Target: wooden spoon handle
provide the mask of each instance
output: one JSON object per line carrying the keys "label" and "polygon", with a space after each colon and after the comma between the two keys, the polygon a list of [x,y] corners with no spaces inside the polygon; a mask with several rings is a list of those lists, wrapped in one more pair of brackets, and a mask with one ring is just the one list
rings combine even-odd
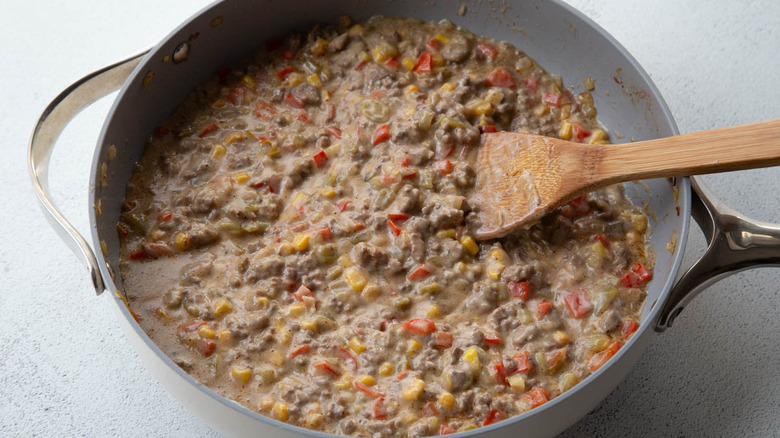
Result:
{"label": "wooden spoon handle", "polygon": [[712,130],[653,140],[617,145],[604,145],[599,169],[594,169],[594,176],[601,181],[615,182],[664,177],[682,176],[740,170],[780,165],[780,119],[770,121]]}

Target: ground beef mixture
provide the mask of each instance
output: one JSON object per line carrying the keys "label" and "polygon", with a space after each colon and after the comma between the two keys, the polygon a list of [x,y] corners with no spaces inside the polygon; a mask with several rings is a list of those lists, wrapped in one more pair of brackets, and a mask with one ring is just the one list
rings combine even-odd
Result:
{"label": "ground beef mixture", "polygon": [[307,34],[267,41],[257,54],[231,68],[219,69],[213,79],[194,90],[180,107],[154,131],[130,181],[118,229],[122,244],[121,270],[127,297],[147,333],[178,365],[206,385],[253,410],[291,424],[341,435],[391,437],[439,435],[488,425],[542,405],[578,383],[609,360],[635,331],[654,259],[647,246],[647,217],[625,199],[621,185],[590,193],[555,211],[536,225],[499,240],[476,242],[469,232],[476,213],[468,201],[477,177],[472,163],[483,132],[523,131],[588,143],[608,143],[588,92],[575,95],[514,46],[473,34],[450,23],[376,17],[355,26],[344,16],[336,26],[317,26]]}

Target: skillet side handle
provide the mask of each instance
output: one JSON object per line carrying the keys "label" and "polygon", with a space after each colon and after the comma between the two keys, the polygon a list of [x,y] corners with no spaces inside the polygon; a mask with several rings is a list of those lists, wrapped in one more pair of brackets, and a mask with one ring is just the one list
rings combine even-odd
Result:
{"label": "skillet side handle", "polygon": [[96,293],[101,294],[106,288],[94,251],[82,236],[59,211],[49,196],[48,174],[50,157],[56,141],[65,127],[75,115],[95,101],[120,88],[147,52],[144,52],[89,74],[71,85],[56,97],[42,113],[33,131],[28,149],[28,169],[36,195],[46,218],[60,237],[68,246],[85,264],[89,270]]}
{"label": "skillet side handle", "polygon": [[708,243],[708,248],[699,260],[690,267],[673,287],[668,299],[661,311],[655,327],[656,332],[662,332],[671,327],[674,321],[688,303],[703,290],[720,280],[738,272],[758,267],[780,267],[780,226],[753,220],[737,213],[717,199],[698,181],[692,177],[692,215],[702,230]]}

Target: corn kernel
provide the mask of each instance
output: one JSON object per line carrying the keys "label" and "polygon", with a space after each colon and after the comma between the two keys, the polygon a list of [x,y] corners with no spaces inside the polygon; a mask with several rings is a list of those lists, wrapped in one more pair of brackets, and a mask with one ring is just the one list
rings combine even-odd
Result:
{"label": "corn kernel", "polygon": [[570,389],[578,383],[578,378],[574,373],[569,372],[562,374],[560,381],[561,391],[565,391]]}
{"label": "corn kernel", "polygon": [[258,406],[261,411],[265,411],[270,409],[272,408],[274,404],[274,400],[269,396],[268,397],[264,397],[258,404]]}
{"label": "corn kernel", "polygon": [[380,63],[386,61],[387,59],[386,55],[382,49],[378,47],[376,47],[372,49],[372,56],[374,60],[378,63]]}
{"label": "corn kernel", "polygon": [[451,83],[447,82],[448,83],[444,83],[440,88],[440,91],[445,92],[450,92],[454,90],[455,86]]}
{"label": "corn kernel", "polygon": [[245,384],[249,383],[251,379],[252,375],[252,370],[248,368],[242,367],[233,367],[231,371],[232,377],[237,380]]}
{"label": "corn kernel", "polygon": [[455,229],[444,229],[446,230],[441,230],[436,233],[437,237],[442,239],[447,238],[456,238],[456,233]]}
{"label": "corn kernel", "polygon": [[248,75],[244,75],[241,80],[243,84],[252,90],[255,90],[257,86],[255,79]]}
{"label": "corn kernel", "polygon": [[362,353],[366,350],[366,346],[356,337],[354,337],[350,340],[349,345],[350,349],[354,352],[358,354]]}
{"label": "corn kernel", "polygon": [[345,254],[341,256],[338,259],[339,264],[343,267],[346,268],[352,267],[354,264],[348,255]]}
{"label": "corn kernel", "polygon": [[278,254],[283,256],[287,256],[293,254],[295,251],[294,246],[287,242],[282,242],[279,246],[277,250]]}
{"label": "corn kernel", "polygon": [[591,251],[601,257],[606,257],[608,254],[607,250],[601,242],[596,242],[590,246]]}
{"label": "corn kernel", "polygon": [[328,90],[323,90],[322,95],[323,102],[324,101],[326,102],[330,101],[330,94]]}
{"label": "corn kernel", "polygon": [[323,197],[330,198],[331,198],[335,197],[335,190],[331,187],[326,187],[321,190],[320,193]]}
{"label": "corn kernel", "polygon": [[468,349],[464,352],[462,356],[462,360],[468,365],[472,372],[476,373],[480,371],[482,366],[479,358],[479,354],[477,350],[473,347]]}
{"label": "corn kernel", "polygon": [[417,400],[425,389],[425,383],[422,379],[414,378],[402,391],[402,396],[405,400],[412,401]]}
{"label": "corn kernel", "polygon": [[465,423],[458,429],[458,432],[473,430],[477,428],[478,426],[473,422],[470,421]]}
{"label": "corn kernel", "polygon": [[319,428],[325,420],[325,416],[320,413],[310,413],[304,417],[305,424],[308,428],[315,429]]}
{"label": "corn kernel", "polygon": [[302,73],[294,72],[289,74],[283,83],[286,86],[294,87],[300,84],[305,81],[305,75]]}
{"label": "corn kernel", "polygon": [[608,136],[604,130],[598,129],[593,132],[589,141],[589,143],[593,144],[599,141],[603,141],[608,139]]}
{"label": "corn kernel", "polygon": [[268,309],[268,308],[270,304],[270,300],[266,297],[260,297],[255,300],[255,305],[256,305],[258,309]]}
{"label": "corn kernel", "polygon": [[504,264],[510,263],[510,259],[508,255],[503,249],[499,248],[495,248],[489,253],[489,257],[492,259]]}
{"label": "corn kernel", "polygon": [[647,229],[648,222],[646,216],[641,214],[633,214],[630,216],[630,220],[636,232],[640,233],[644,233]]}
{"label": "corn kernel", "polygon": [[276,367],[280,367],[284,365],[285,361],[285,359],[281,352],[276,351],[269,353],[269,363],[274,366]]}
{"label": "corn kernel", "polygon": [[245,172],[240,172],[233,175],[233,180],[239,184],[248,181],[249,177],[249,175]]}
{"label": "corn kernel", "polygon": [[220,317],[224,316],[229,313],[233,310],[231,303],[225,298],[221,298],[214,303],[213,307],[215,316]]}
{"label": "corn kernel", "polygon": [[570,140],[572,137],[572,124],[568,122],[563,122],[561,126],[559,133],[559,137],[564,140]]}
{"label": "corn kernel", "polygon": [[402,414],[401,415],[401,420],[404,424],[409,425],[416,422],[419,418],[416,414],[415,414],[411,412],[407,411]]}
{"label": "corn kernel", "polygon": [[189,237],[185,234],[179,231],[174,237],[174,244],[176,248],[182,251],[188,250],[191,246],[191,241]]}
{"label": "corn kernel", "polygon": [[287,311],[288,316],[293,317],[298,317],[304,314],[306,309],[304,305],[299,303],[295,303],[288,306]]}
{"label": "corn kernel", "polygon": [[226,104],[226,101],[223,99],[218,99],[213,103],[212,107],[218,109],[224,108]]}
{"label": "corn kernel", "polygon": [[274,418],[280,421],[285,422],[289,421],[289,410],[287,405],[283,403],[276,403],[272,409],[272,414]]}
{"label": "corn kernel", "polygon": [[394,371],[394,367],[391,363],[387,362],[385,362],[380,366],[379,370],[379,374],[383,376],[390,376]]}
{"label": "corn kernel", "polygon": [[326,51],[329,44],[329,40],[321,38],[318,38],[313,45],[311,50],[313,54],[317,55],[321,55],[325,54]]}
{"label": "corn kernel", "polygon": [[246,134],[243,132],[232,132],[226,136],[225,141],[224,140],[226,147],[234,142],[246,139]]}
{"label": "corn kernel", "polygon": [[363,384],[367,386],[372,386],[376,384],[376,380],[373,376],[367,375],[363,375],[365,376],[361,376],[358,380]]}
{"label": "corn kernel", "polygon": [[560,345],[564,345],[570,342],[571,342],[571,338],[564,332],[559,330],[555,332],[554,332],[553,336],[556,342]]}
{"label": "corn kernel", "polygon": [[469,254],[473,256],[477,255],[479,251],[479,247],[475,240],[470,236],[464,236],[459,240]]}
{"label": "corn kernel", "polygon": [[416,64],[415,61],[410,58],[406,57],[402,60],[402,62],[403,66],[408,70],[413,70]]}
{"label": "corn kernel", "polygon": [[284,344],[288,344],[291,342],[292,338],[292,332],[286,328],[281,328],[278,332],[278,339],[280,343]]}
{"label": "corn kernel", "polygon": [[217,158],[221,156],[225,155],[226,151],[225,147],[221,145],[215,145],[212,149],[211,153],[212,157]]}
{"label": "corn kernel", "polygon": [[310,240],[310,234],[298,234],[293,241],[293,246],[296,251],[301,252],[305,251],[309,248]]}
{"label": "corn kernel", "polygon": [[537,117],[541,117],[549,113],[550,109],[547,105],[539,105],[534,111],[534,115]]}
{"label": "corn kernel", "polygon": [[434,40],[435,39],[443,44],[447,44],[451,42],[451,38],[449,36],[442,34],[437,34],[434,36]]}
{"label": "corn kernel", "polygon": [[202,337],[210,339],[214,339],[216,337],[216,333],[212,327],[206,326],[202,326],[198,331],[199,335]]}
{"label": "corn kernel", "polygon": [[350,388],[352,385],[353,377],[349,374],[344,374],[341,379],[335,383],[336,388],[345,389]]}
{"label": "corn kernel", "polygon": [[491,279],[495,280],[499,280],[503,271],[506,266],[502,263],[494,261],[494,262],[489,264],[488,269],[488,275]]}
{"label": "corn kernel", "polygon": [[473,115],[483,116],[482,115],[488,116],[492,116],[494,112],[494,108],[492,103],[485,100],[479,99],[475,99],[467,102],[466,107],[469,112]]}
{"label": "corn kernel", "polygon": [[308,82],[318,88],[321,88],[323,84],[321,80],[318,75],[314,74],[311,75],[306,78]]}
{"label": "corn kernel", "polygon": [[318,330],[318,326],[316,321],[314,320],[302,320],[300,324],[301,329],[310,331],[316,333]]}
{"label": "corn kernel", "polygon": [[562,121],[568,120],[571,116],[571,105],[569,104],[564,104],[566,105],[562,105],[560,111],[559,115],[559,119]]}
{"label": "corn kernel", "polygon": [[427,312],[426,315],[430,318],[436,318],[440,316],[440,309],[437,305],[433,305]]}
{"label": "corn kernel", "polygon": [[354,290],[358,292],[362,291],[365,287],[367,283],[367,278],[363,272],[359,269],[355,267],[351,267],[344,271],[344,275],[352,288]]}
{"label": "corn kernel", "polygon": [[378,286],[374,284],[368,284],[364,289],[361,294],[366,300],[374,300],[380,296],[383,290]]}
{"label": "corn kernel", "polygon": [[449,392],[445,391],[439,394],[438,400],[441,406],[447,408],[452,408],[455,404],[455,399],[454,395]]}
{"label": "corn kernel", "polygon": [[407,351],[408,354],[414,354],[421,350],[422,349],[422,345],[416,340],[410,340],[408,344]]}
{"label": "corn kernel", "polygon": [[409,94],[409,93],[418,92],[420,91],[419,87],[416,85],[410,85],[406,87],[405,92]]}
{"label": "corn kernel", "polygon": [[231,332],[227,330],[222,330],[217,334],[218,340],[221,344],[228,344],[232,343],[233,339]]}
{"label": "corn kernel", "polygon": [[425,295],[434,295],[440,292],[441,288],[440,284],[436,283],[432,283],[430,284],[422,285],[419,289],[419,293]]}
{"label": "corn kernel", "polygon": [[521,393],[525,391],[525,380],[522,376],[517,374],[514,374],[506,378],[506,380],[510,387],[515,391]]}

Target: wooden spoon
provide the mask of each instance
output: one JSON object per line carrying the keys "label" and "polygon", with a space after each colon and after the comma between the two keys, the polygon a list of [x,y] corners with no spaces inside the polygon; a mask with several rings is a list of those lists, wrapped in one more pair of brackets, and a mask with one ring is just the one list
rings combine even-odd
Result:
{"label": "wooden spoon", "polygon": [[470,200],[471,204],[477,206],[482,225],[475,231],[475,237],[482,240],[501,237],[519,228],[529,227],[547,213],[579,196],[598,188],[621,182],[653,178],[680,176],[731,171],[780,165],[780,119],[772,121],[706,131],[660,139],[624,144],[582,144],[536,135],[508,132],[483,134],[478,155],[476,189]]}

